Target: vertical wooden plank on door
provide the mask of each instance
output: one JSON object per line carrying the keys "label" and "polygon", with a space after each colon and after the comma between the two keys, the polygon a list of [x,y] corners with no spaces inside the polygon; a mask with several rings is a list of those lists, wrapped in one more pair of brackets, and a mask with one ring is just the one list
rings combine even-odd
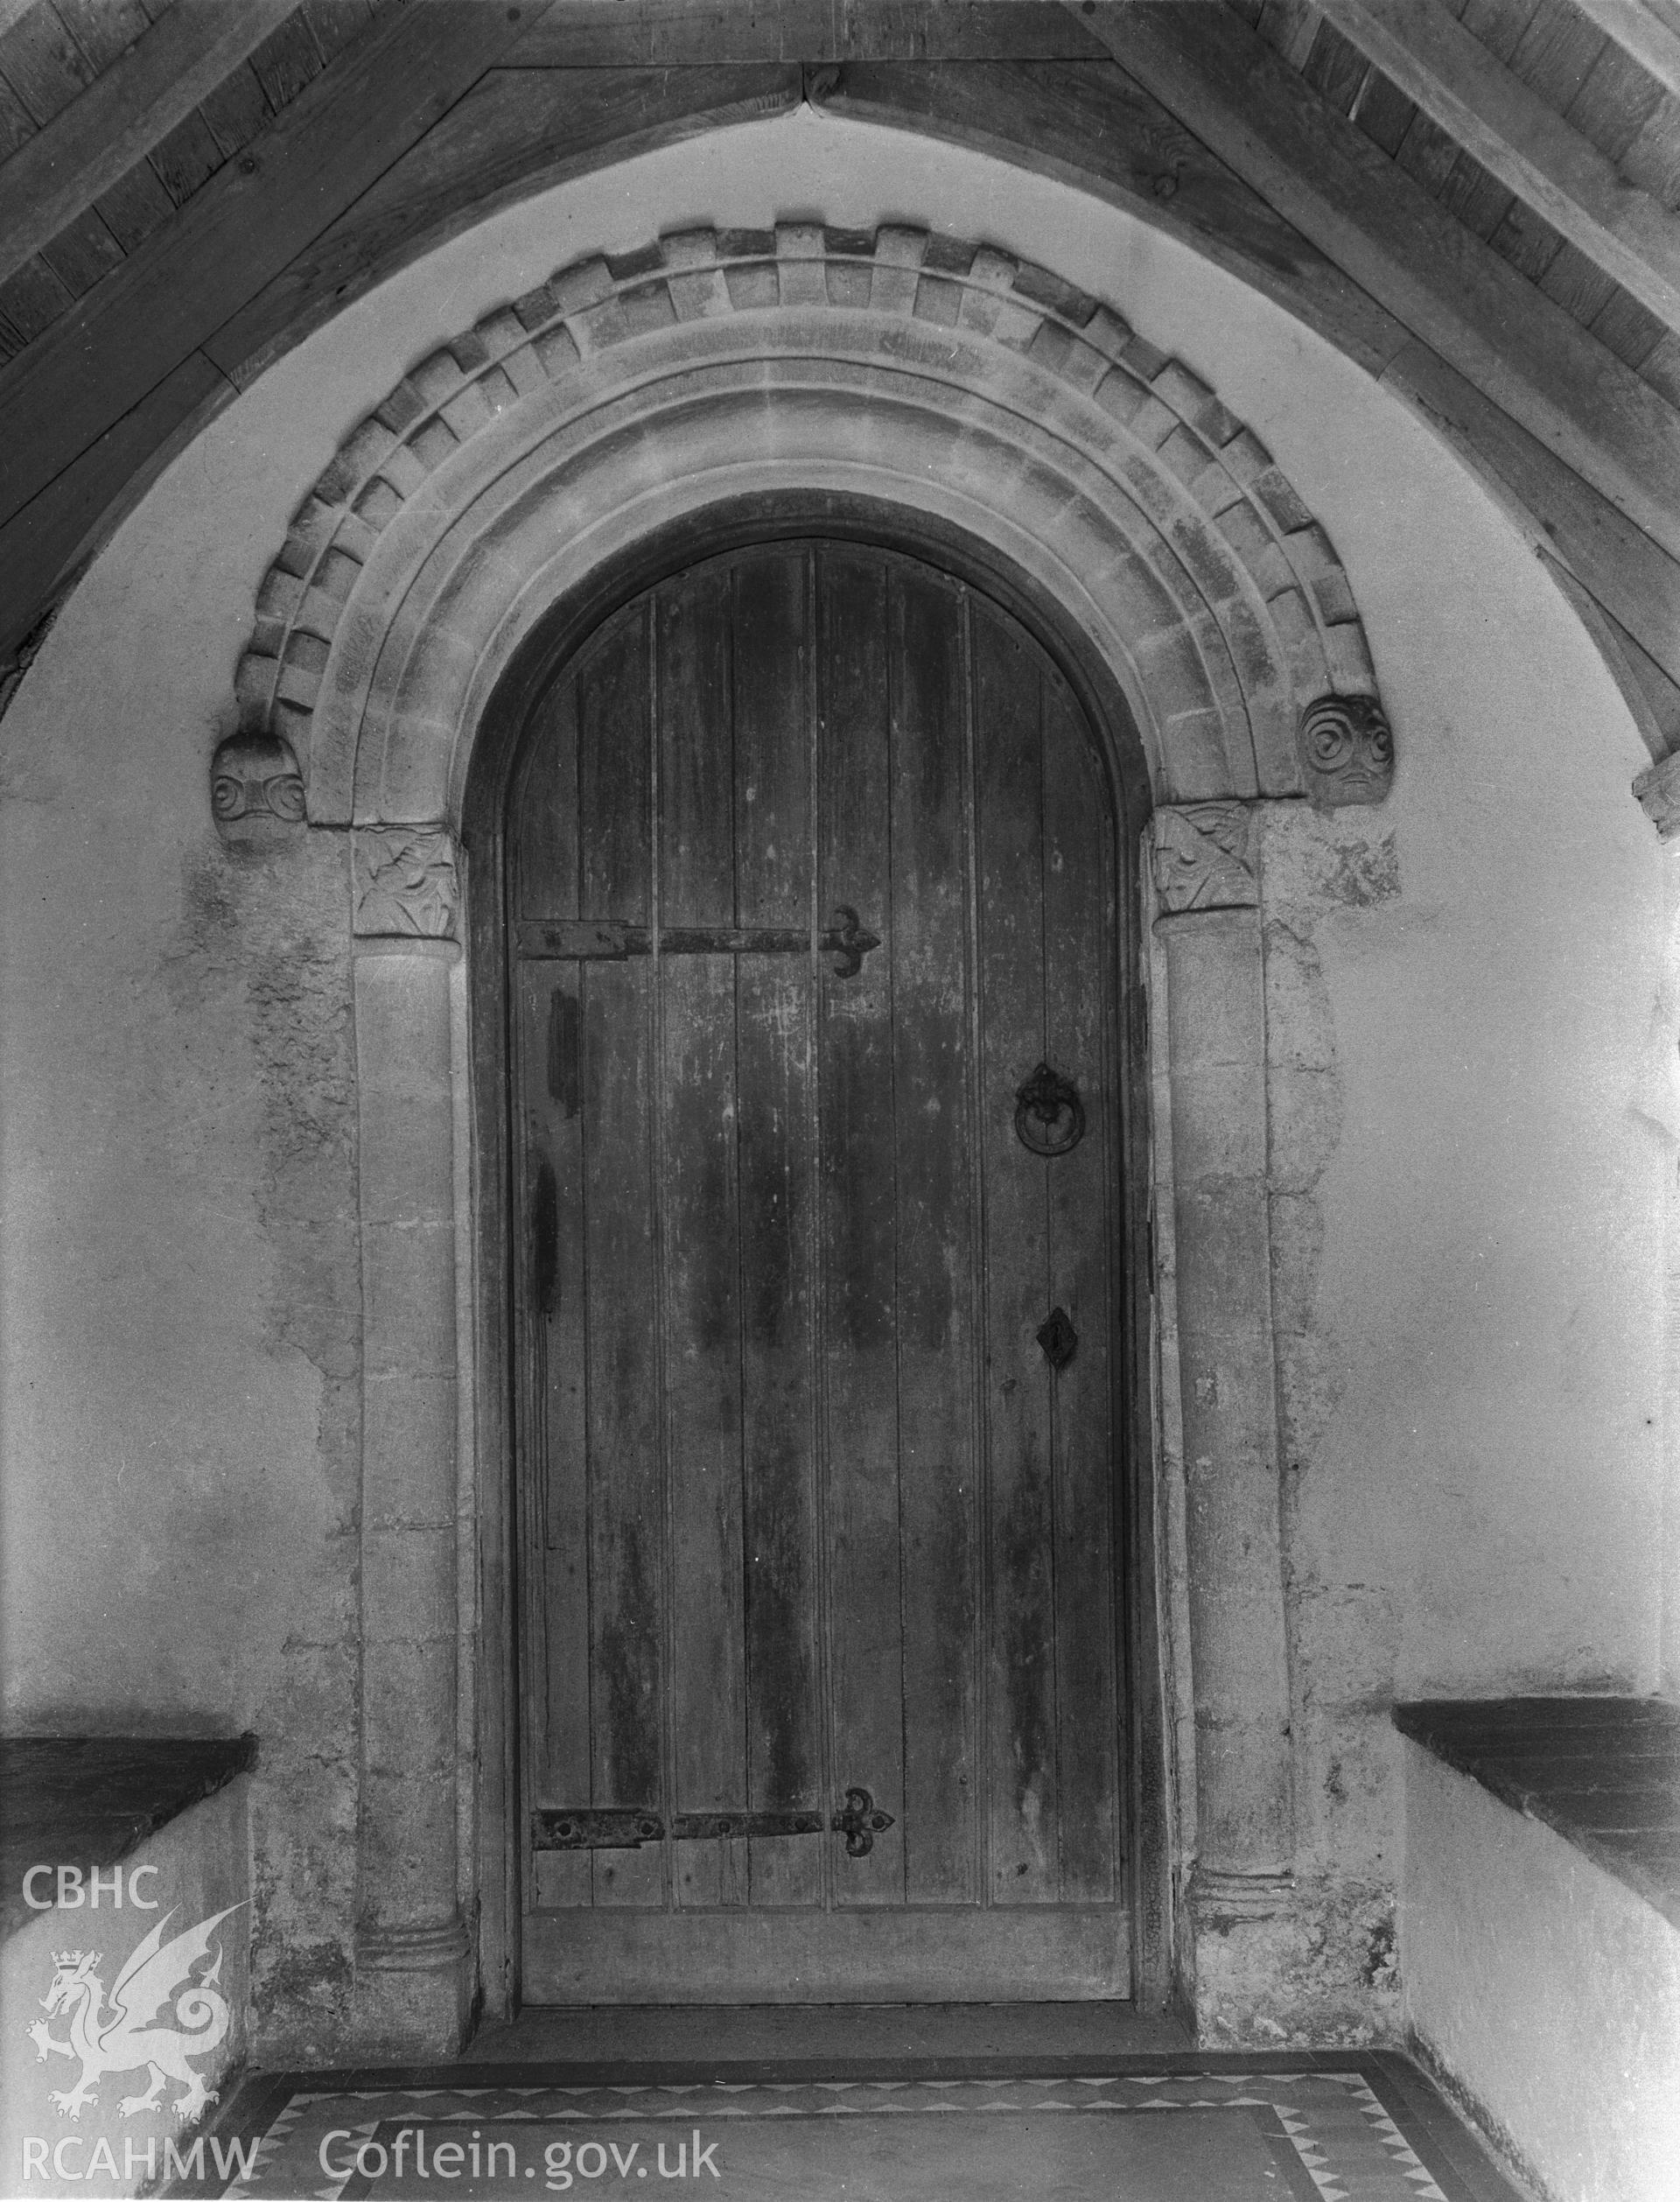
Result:
{"label": "vertical wooden plank on door", "polygon": [[[521,1257],[528,1266],[517,1296],[525,1373],[519,1396],[521,1455],[526,1461],[527,1552],[528,1642],[534,1647],[532,1702],[527,1712],[528,1804],[580,1802],[590,1796],[587,1457],[584,1378],[585,1350],[578,971],[576,964],[541,962],[516,965],[514,1062],[524,1129],[514,1143]],[[519,918],[566,920],[578,915],[578,734],[575,677],[570,669],[554,682],[534,712],[528,755],[515,797],[514,908]],[[588,1905],[592,1876],[587,1856],[540,1852],[535,1859],[535,1899],[544,1907]]]}
{"label": "vertical wooden plank on door", "polygon": [[[662,1673],[663,1524],[660,1476],[652,1099],[653,964],[646,959],[585,964],[581,999],[587,1294],[592,1803],[656,1806],[662,1795]],[[650,747],[647,604],[611,627],[580,677],[578,690],[582,915],[647,924],[651,917]],[[593,1853],[595,1904],[657,1905],[664,1901],[665,1861],[661,1848]]]}
{"label": "vertical wooden plank on door", "polygon": [[[754,1809],[815,1806],[822,1804],[821,1677],[817,1652],[818,1573],[814,1413],[811,1191],[814,1151],[812,957],[755,952],[738,957],[737,999],[745,1504],[745,1621],[748,1697],[748,1802]],[[738,922],[744,926],[808,926],[811,916],[811,826],[806,676],[806,552],[780,548],[746,555],[735,564],[733,591],[735,864]],[[820,1904],[822,1881],[822,1844],[808,1837],[756,1838],[750,1846],[751,1898],[755,1906]]]}
{"label": "vertical wooden plank on door", "polygon": [[904,1606],[904,1834],[906,1897],[914,1903],[976,1901],[975,1820],[976,1759],[975,1323],[967,868],[967,694],[962,592],[931,572],[894,564],[889,587],[892,901],[887,927],[893,1011],[893,1104],[898,1133],[897,1329],[899,1343],[900,1475]]}
{"label": "vertical wooden plank on door", "polygon": [[1063,1902],[1108,1902],[1116,1891],[1120,1754],[1116,1613],[1114,1291],[1118,1219],[1114,864],[1109,793],[1082,716],[1060,675],[1044,675],[1044,800],[1045,1020],[1048,1058],[1080,1089],[1088,1126],[1079,1147],[1046,1165],[1049,1192],[1049,1301],[1066,1307],[1080,1338],[1074,1359],[1052,1383],[1054,1472],[1057,1762],[1061,1806],[1060,1894]]}
{"label": "vertical wooden plank on door", "polygon": [[[526,1457],[537,1468],[529,1483],[537,1516],[530,1539],[529,1593],[542,1608],[532,1618],[531,1643],[541,1647],[531,1799],[562,1806],[587,1800],[592,1792],[589,1708],[590,1617],[580,1003],[578,964],[536,960],[519,967],[518,1064],[528,1128],[517,1196],[528,1271],[522,1302],[532,1347],[524,1394]],[[591,1862],[584,1855],[542,1852],[536,1861],[537,1902],[548,1907],[590,1904]]]}
{"label": "vertical wooden plank on door", "polygon": [[[660,1098],[667,1384],[666,1407],[671,1518],[673,1812],[740,1807],[746,1796],[746,1702],[742,1604],[740,1263],[737,1171],[734,957],[724,953],[662,957],[662,1043]],[[728,568],[716,567],[667,583],[657,597],[659,791],[658,850],[662,925],[726,929],[734,913]],[[746,1842],[738,1839],[673,1845],[674,1895],[679,1906],[743,1903],[746,1895]]]}
{"label": "vertical wooden plank on door", "polygon": [[579,865],[579,917],[647,924],[651,919],[650,746],[647,705],[649,607],[644,599],[615,617],[592,649],[578,677]]}
{"label": "vertical wooden plank on door", "polygon": [[1040,705],[1038,661],[1018,631],[977,608],[975,621],[982,1116],[984,1129],[987,1307],[988,1523],[987,1774],[990,1902],[1002,1904],[1055,1902],[1059,1891],[1051,1378],[1035,1335],[1049,1313],[1045,1161],[1026,1151],[1015,1133],[1016,1093],[1043,1052],[1044,936]]}
{"label": "vertical wooden plank on door", "polygon": [[[816,1224],[819,1259],[824,1266],[823,1404],[828,1453],[829,1647],[836,1791],[862,1784],[897,1822],[862,1860],[834,1860],[834,1890],[838,1904],[901,1903],[904,1893],[902,1589],[900,1567],[892,1013],[890,956],[877,949],[854,977],[819,976],[821,1199]],[[885,939],[890,897],[886,570],[879,555],[830,545],[818,554],[818,910],[828,923],[841,904],[855,909],[864,929]]]}
{"label": "vertical wooden plank on door", "polygon": [[514,862],[515,904],[519,916],[533,920],[576,918],[578,912],[578,728],[575,677],[569,668],[551,684],[534,711],[528,756],[515,798]]}

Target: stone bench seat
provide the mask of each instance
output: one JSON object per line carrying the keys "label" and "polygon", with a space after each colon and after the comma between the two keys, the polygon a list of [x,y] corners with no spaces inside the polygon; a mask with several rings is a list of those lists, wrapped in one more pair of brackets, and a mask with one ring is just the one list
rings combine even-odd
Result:
{"label": "stone bench seat", "polygon": [[248,1735],[229,1738],[0,1737],[0,1935],[7,1938],[38,1914],[24,1897],[23,1879],[31,1866],[42,1862],[74,1867],[84,1874],[116,1864],[190,1806],[213,1795],[256,1763],[256,1738]]}
{"label": "stone bench seat", "polygon": [[1393,1718],[1401,1733],[1475,1780],[1514,1810],[1543,1821],[1680,1926],[1680,1707],[1662,1700],[1595,1696],[1434,1701],[1397,1705]]}
{"label": "stone bench seat", "polygon": [[[248,2036],[250,1844],[247,1774],[256,1760],[255,1737],[224,1738],[29,1737],[0,1739],[0,1882],[4,1892],[0,1950],[0,2193],[129,2195],[152,2190],[203,2158],[200,2120],[244,2055]],[[111,1990],[135,1955],[160,1957],[165,1975],[137,2039]]]}
{"label": "stone bench seat", "polygon": [[1539,2191],[1576,2202],[1671,2202],[1680,2135],[1680,1707],[1656,1698],[1576,1696],[1403,1703],[1393,1713],[1406,1743],[1406,1842],[1399,1953],[1409,2023],[1417,2050]]}

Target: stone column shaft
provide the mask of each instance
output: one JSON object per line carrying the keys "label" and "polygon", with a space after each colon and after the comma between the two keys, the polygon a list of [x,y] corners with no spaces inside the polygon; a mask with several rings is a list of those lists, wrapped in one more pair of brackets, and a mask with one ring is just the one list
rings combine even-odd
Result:
{"label": "stone column shaft", "polygon": [[[454,921],[453,854],[442,833],[410,838],[396,858],[396,835],[358,831],[354,1006],[358,1071],[363,1329],[361,1581],[363,1764],[357,1969],[362,2030],[387,2051],[448,2056],[458,2044],[466,2009],[467,1936],[459,1913],[457,1867],[457,1417],[455,1202],[451,984],[459,947],[436,929]],[[449,894],[428,901],[407,888],[416,839],[443,845]],[[365,932],[368,923],[393,928],[412,919],[428,930]]]}
{"label": "stone column shaft", "polygon": [[1264,1906],[1290,1870],[1294,1849],[1289,1673],[1282,1573],[1278,1413],[1272,1317],[1268,1186],[1264,967],[1257,892],[1247,855],[1250,817],[1241,803],[1206,804],[1157,814],[1156,869],[1164,911],[1156,922],[1166,959],[1178,1317],[1186,1482],[1189,1616],[1197,1743],[1197,1883],[1202,1895],[1244,1910]]}

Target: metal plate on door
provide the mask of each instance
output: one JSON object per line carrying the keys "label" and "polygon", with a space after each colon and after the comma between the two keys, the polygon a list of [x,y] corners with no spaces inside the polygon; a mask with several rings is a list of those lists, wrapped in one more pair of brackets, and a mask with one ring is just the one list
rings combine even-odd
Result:
{"label": "metal plate on door", "polygon": [[863,1786],[847,1788],[843,1806],[826,1820],[818,1809],[755,1811],[745,1809],[678,1813],[667,1824],[658,1810],[642,1807],[538,1808],[533,1814],[533,1847],[539,1851],[639,1848],[642,1843],[667,1840],[715,1840],[743,1837],[765,1838],[834,1833],[844,1834],[847,1855],[860,1858],[872,1850],[874,1835],[895,1825],[893,1816],[875,1806],[872,1792]]}

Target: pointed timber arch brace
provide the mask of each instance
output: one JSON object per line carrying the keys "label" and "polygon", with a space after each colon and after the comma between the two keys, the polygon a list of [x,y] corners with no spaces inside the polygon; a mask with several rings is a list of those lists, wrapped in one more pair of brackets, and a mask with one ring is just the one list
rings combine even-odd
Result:
{"label": "pointed timber arch brace", "polygon": [[[896,508],[975,543],[1061,608],[1130,711],[1116,773],[1153,802],[1153,864],[1165,963],[1196,1760],[1197,1836],[1186,1919],[1194,1953],[1290,1905],[1294,1844],[1266,1156],[1262,886],[1250,850],[1256,805],[1305,797],[1325,807],[1382,799],[1393,753],[1352,592],[1331,543],[1265,450],[1204,383],[1089,295],[997,250],[902,228],[861,235],[793,223],[768,232],[672,234],[634,255],[570,265],[422,361],[349,438],[304,503],[266,579],[238,677],[242,728],[219,752],[214,798],[220,822],[352,829],[363,1304],[363,1757],[358,1989],[368,2052],[430,2055],[453,2050],[472,1995],[471,1874],[457,1873],[458,1456],[455,1129],[461,1079],[451,981],[461,931],[456,849],[474,741],[499,682],[550,609],[689,514],[813,494]],[[481,1861],[483,1969],[491,2002],[508,1943],[491,1864]]]}

